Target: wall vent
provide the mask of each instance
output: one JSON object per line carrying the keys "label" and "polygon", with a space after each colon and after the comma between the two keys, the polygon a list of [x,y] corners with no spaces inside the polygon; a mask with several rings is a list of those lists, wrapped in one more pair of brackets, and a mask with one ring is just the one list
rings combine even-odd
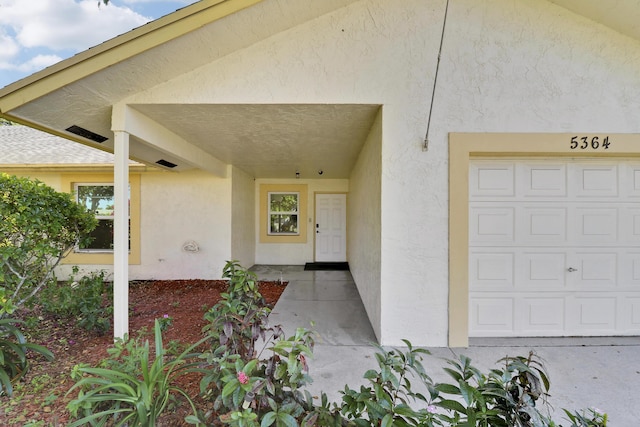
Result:
{"label": "wall vent", "polygon": [[69,132],[90,140],[96,142],[101,143],[109,139],[108,138],[85,129],[76,125],[73,125],[65,129]]}
{"label": "wall vent", "polygon": [[168,168],[174,168],[178,165],[171,162],[162,159],[157,161],[155,163]]}

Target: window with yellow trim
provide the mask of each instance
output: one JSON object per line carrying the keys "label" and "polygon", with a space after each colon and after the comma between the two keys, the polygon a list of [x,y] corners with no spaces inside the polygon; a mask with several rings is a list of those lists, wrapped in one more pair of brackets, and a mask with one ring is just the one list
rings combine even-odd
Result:
{"label": "window with yellow trim", "polygon": [[[78,203],[86,207],[86,209],[94,214],[98,222],[97,227],[91,232],[91,239],[86,245],[75,248],[77,252],[108,251],[113,251],[114,199],[114,185],[102,183],[75,183],[75,196]],[[130,198],[130,187],[129,189],[129,200]],[[129,248],[132,246],[129,241]]]}
{"label": "window with yellow trim", "polygon": [[[113,174],[107,173],[76,173],[74,174],[62,174],[61,179],[61,187],[72,193],[78,202],[96,214],[99,224],[92,234],[93,240],[88,246],[77,248],[62,260],[64,264],[113,264],[113,216],[114,193]],[[140,182],[141,178],[139,174],[129,174],[129,264],[140,264],[141,257],[140,226]]]}
{"label": "window with yellow trim", "polygon": [[308,189],[306,184],[260,184],[260,243],[279,243],[283,244],[294,243],[307,243],[307,209]]}
{"label": "window with yellow trim", "polygon": [[299,193],[273,192],[269,192],[268,196],[269,214],[268,235],[299,235],[299,229],[298,225],[299,219]]}

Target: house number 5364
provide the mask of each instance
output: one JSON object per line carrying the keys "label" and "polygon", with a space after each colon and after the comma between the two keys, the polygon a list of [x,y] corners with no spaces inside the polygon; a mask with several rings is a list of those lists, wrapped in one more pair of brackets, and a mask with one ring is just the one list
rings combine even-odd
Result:
{"label": "house number 5364", "polygon": [[572,136],[570,143],[570,147],[572,150],[577,149],[585,150],[590,149],[594,150],[603,149],[605,150],[609,148],[610,144],[609,139],[609,135],[601,139],[597,136],[590,137],[586,136],[578,137],[580,136]]}

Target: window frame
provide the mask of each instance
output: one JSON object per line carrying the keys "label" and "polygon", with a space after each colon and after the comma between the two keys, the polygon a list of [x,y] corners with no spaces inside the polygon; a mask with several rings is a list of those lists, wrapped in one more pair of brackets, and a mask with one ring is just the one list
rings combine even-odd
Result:
{"label": "window frame", "polygon": [[[139,265],[141,262],[141,240],[140,221],[141,199],[140,195],[141,177],[140,173],[129,173],[129,221],[130,245],[128,257],[130,265]],[[62,264],[81,265],[113,265],[114,257],[112,250],[83,250],[77,252],[73,250],[62,260]],[[63,174],[61,177],[61,188],[74,195],[75,184],[113,185],[114,181],[113,173],[78,173]]]}
{"label": "window frame", "polygon": [[[300,235],[300,192],[296,191],[269,191],[267,194],[267,202],[268,210],[266,227],[268,236],[296,236]],[[271,221],[273,216],[296,216],[296,232],[274,232],[271,226],[272,222]],[[272,196],[277,196],[280,195],[296,195],[296,211],[271,211],[272,203]]]}
{"label": "window frame", "polygon": [[[265,183],[259,185],[259,243],[276,243],[280,244],[301,243],[307,243],[308,239],[308,217],[307,213],[308,205],[308,186],[305,184],[293,184]],[[269,234],[269,199],[268,194],[271,193],[299,193],[298,206],[298,234]]]}
{"label": "window frame", "polygon": [[[84,206],[84,204],[79,199],[79,187],[113,187],[115,186],[113,182],[109,183],[105,182],[73,182],[74,188],[73,193],[76,202]],[[90,248],[81,248],[77,246],[73,249],[75,253],[113,253],[113,247],[109,249],[105,248],[98,248],[94,249]],[[95,217],[98,221],[105,220],[113,222],[115,217],[114,215],[101,215],[95,214]],[[129,207],[128,223],[129,221],[129,230],[131,227],[131,210]],[[130,207],[131,201],[131,185],[129,185],[129,194],[128,201]],[[129,242],[129,251],[130,253],[131,242]]]}

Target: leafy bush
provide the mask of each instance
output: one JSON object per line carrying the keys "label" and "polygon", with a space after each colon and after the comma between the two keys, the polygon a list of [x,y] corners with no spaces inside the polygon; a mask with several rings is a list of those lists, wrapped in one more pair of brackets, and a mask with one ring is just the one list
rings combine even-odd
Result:
{"label": "leafy bush", "polygon": [[68,426],[73,427],[87,424],[104,425],[110,422],[119,426],[154,426],[172,398],[182,396],[196,413],[196,409],[192,400],[183,389],[175,385],[175,380],[194,365],[187,362],[194,357],[191,347],[171,360],[165,360],[166,356],[162,341],[162,334],[159,322],[155,321],[155,354],[151,353],[148,340],[141,344],[138,339],[127,345],[128,351],[116,351],[121,363],[115,362],[112,368],[90,367],[78,364],[74,369],[72,378],[77,381],[67,394],[79,388],[78,397],[67,404],[72,417],[82,417]]}
{"label": "leafy bush", "polygon": [[76,317],[78,325],[84,329],[102,334],[106,333],[110,329],[113,310],[111,302],[113,295],[113,288],[105,280],[105,271],[93,272],[76,280],[75,276],[78,272],[78,268],[73,266],[73,273],[64,284],[55,284],[44,288],[41,292],[40,304],[46,312],[59,316],[66,316]]}
{"label": "leafy bush", "polygon": [[48,360],[53,360],[53,354],[43,346],[27,343],[25,337],[17,326],[21,321],[16,319],[6,318],[0,320],[0,395],[5,394],[11,396],[13,392],[13,388],[12,384],[26,374],[29,368],[29,362],[27,356],[27,351],[31,350],[44,356]]}
{"label": "leafy bush", "polygon": [[[206,366],[198,371],[204,374],[201,384],[201,392],[214,401],[214,409],[221,413],[220,420],[232,426],[244,426],[297,425],[298,421],[317,419],[311,396],[302,392],[302,387],[309,383],[307,359],[311,357],[314,340],[313,332],[299,327],[293,336],[286,339],[280,326],[269,327],[267,320],[270,309],[264,305],[264,300],[258,290],[255,274],[242,268],[235,262],[228,262],[222,275],[229,279],[228,291],[222,294],[223,299],[204,315],[210,323],[204,328],[212,348],[200,357],[206,361]],[[207,422],[203,418],[192,417],[188,420],[194,424]],[[255,347],[259,343],[263,344],[260,351]],[[262,359],[263,351],[268,354]]]}
{"label": "leafy bush", "polygon": [[[340,410],[343,416],[358,427],[371,426],[419,426],[538,427],[561,427],[539,408],[544,407],[550,384],[541,361],[532,352],[528,356],[506,357],[498,361],[498,367],[485,374],[472,365],[470,359],[463,355],[456,359],[447,360],[448,366],[443,370],[454,380],[450,383],[434,383],[426,373],[421,363],[423,355],[429,354],[427,350],[413,348],[409,342],[405,341],[409,350],[403,352],[397,349],[385,350],[381,346],[375,356],[380,370],[368,370],[363,377],[370,383],[357,391],[345,386]],[[607,415],[592,409],[574,413],[564,410],[573,427],[606,427]],[[415,384],[427,394],[413,391]]]}
{"label": "leafy bush", "polygon": [[72,200],[71,195],[57,192],[40,181],[17,177],[2,173],[0,177],[0,215],[3,219],[0,224],[0,318],[10,314],[18,308],[27,303],[46,285],[52,280],[54,269],[68,252],[82,240],[87,239],[90,232],[97,224],[95,217],[83,207]]}

